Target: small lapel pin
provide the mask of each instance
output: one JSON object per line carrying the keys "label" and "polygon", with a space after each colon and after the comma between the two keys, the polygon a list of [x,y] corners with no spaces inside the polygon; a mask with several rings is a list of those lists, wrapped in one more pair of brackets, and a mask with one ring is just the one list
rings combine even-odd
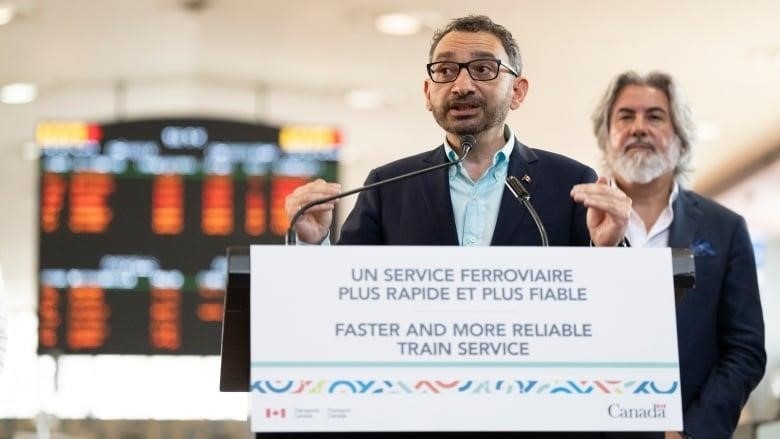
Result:
{"label": "small lapel pin", "polygon": [[526,174],[522,177],[522,180],[529,184],[533,181],[532,180],[530,176]]}

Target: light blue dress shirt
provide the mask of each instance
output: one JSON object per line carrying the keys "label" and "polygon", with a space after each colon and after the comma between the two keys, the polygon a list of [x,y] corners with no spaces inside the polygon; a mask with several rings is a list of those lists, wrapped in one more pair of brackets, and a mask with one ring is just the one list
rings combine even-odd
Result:
{"label": "light blue dress shirt", "polygon": [[[508,171],[508,162],[515,142],[513,134],[507,125],[505,129],[505,135],[508,139],[505,145],[494,155],[492,164],[477,181],[473,181],[461,163],[449,168],[449,186],[455,221],[460,246],[489,246],[494,232]],[[449,161],[455,161],[459,158],[445,138],[444,146]]]}
{"label": "light blue dress shirt", "polygon": [[[508,161],[514,147],[515,137],[509,126],[504,126],[504,136],[507,140],[504,146],[493,156],[493,163],[475,183],[470,177],[461,163],[449,168],[449,186],[455,221],[460,246],[489,246],[491,242],[497,220],[505,183],[508,172]],[[452,162],[458,159],[457,154],[448,143],[445,137],[444,146],[447,157]],[[318,245],[330,245],[330,234]],[[310,245],[299,240],[296,245]]]}

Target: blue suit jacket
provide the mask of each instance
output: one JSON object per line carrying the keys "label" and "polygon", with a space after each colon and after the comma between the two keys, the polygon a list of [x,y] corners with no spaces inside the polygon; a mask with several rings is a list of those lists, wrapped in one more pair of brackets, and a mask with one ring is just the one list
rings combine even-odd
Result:
{"label": "blue suit jacket", "polygon": [[763,317],[758,288],[755,262],[750,238],[743,218],[722,206],[690,191],[681,191],[673,205],[674,219],[670,230],[669,247],[689,248],[694,252],[696,273],[695,288],[686,292],[677,307],[677,327],[685,430],[698,438],[730,438],[737,424],[740,412],[749,395],[763,376],[766,364]]}
{"label": "blue suit jacket", "polygon": [[[339,244],[394,245],[459,245],[449,189],[448,168],[438,170],[360,193],[353,209],[342,226]],[[596,174],[592,169],[571,159],[554,153],[529,148],[517,140],[509,159],[508,174],[519,178],[530,177],[530,183],[523,182],[531,195],[531,200],[547,231],[550,245],[589,245],[589,235],[585,220],[586,209],[571,199],[570,190],[576,184],[596,181]],[[541,245],[539,233],[531,217],[518,200],[505,188],[491,245]],[[446,162],[447,158],[442,145],[430,151],[405,158],[372,170],[366,180],[367,184]]]}

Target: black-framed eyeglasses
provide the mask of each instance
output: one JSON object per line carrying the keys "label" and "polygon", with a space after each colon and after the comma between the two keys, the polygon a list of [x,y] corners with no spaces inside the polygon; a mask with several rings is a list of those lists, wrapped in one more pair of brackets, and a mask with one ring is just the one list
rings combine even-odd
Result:
{"label": "black-framed eyeglasses", "polygon": [[520,75],[509,66],[503,63],[498,59],[476,59],[468,62],[462,63],[447,61],[439,62],[435,62],[427,64],[427,69],[429,76],[433,82],[440,83],[447,83],[455,81],[459,74],[461,69],[465,68],[473,80],[480,81],[489,81],[495,79],[498,75],[502,66],[510,73],[517,77]]}

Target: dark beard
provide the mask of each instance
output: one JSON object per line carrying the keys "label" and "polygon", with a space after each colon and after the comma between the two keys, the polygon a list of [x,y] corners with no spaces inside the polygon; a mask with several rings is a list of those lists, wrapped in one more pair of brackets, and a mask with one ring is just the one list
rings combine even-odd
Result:
{"label": "dark beard", "polygon": [[[468,135],[476,135],[485,131],[490,128],[504,123],[508,113],[509,107],[505,102],[501,102],[493,108],[488,108],[482,99],[471,98],[469,99],[463,99],[447,103],[444,107],[434,108],[432,112],[437,123],[447,132],[455,134],[459,136]],[[476,105],[482,110],[482,115],[468,120],[452,120],[447,118],[448,111],[455,105],[465,103]]]}

